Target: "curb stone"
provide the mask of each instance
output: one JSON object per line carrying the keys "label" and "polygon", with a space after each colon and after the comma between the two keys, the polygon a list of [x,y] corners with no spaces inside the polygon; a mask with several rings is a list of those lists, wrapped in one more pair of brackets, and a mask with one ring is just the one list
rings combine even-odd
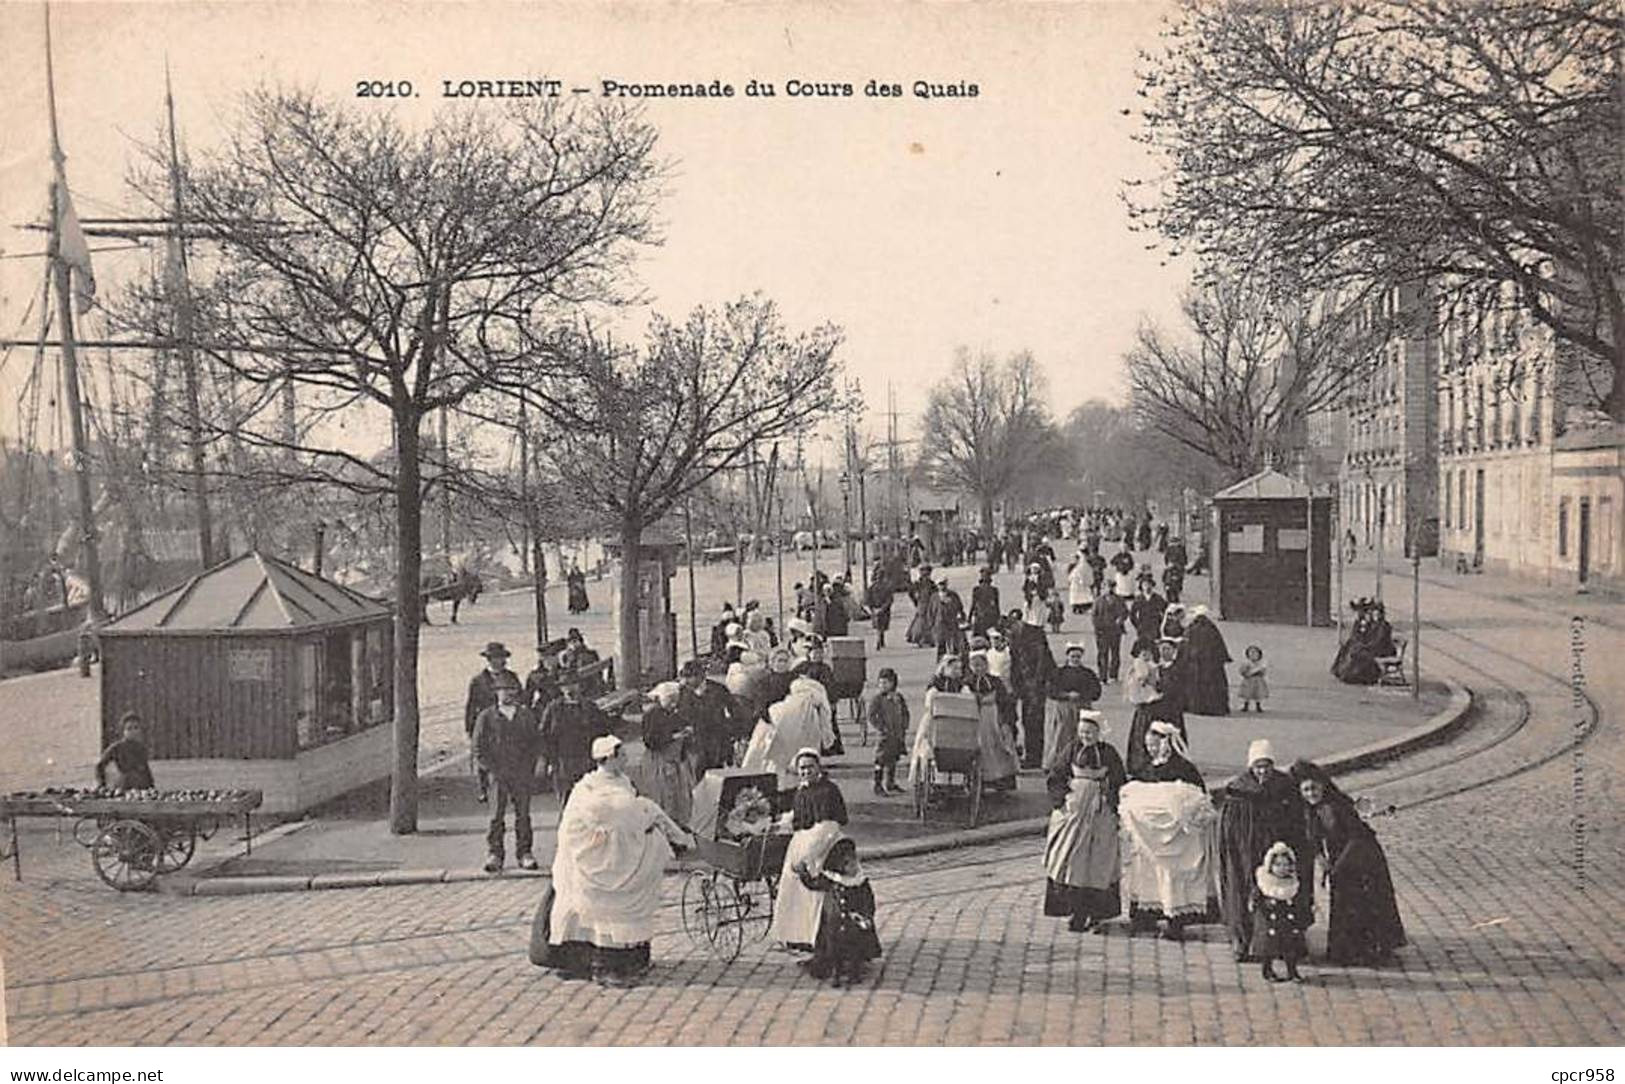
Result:
{"label": "curb stone", "polygon": [[[515,868],[491,875],[479,869],[387,870],[373,873],[171,879],[168,885],[160,878],[161,892],[186,896],[233,896],[259,893],[470,882],[503,878],[540,879],[551,875],[546,871],[528,871]],[[1319,759],[1320,765],[1335,776],[1401,756],[1424,746],[1445,740],[1462,725],[1474,699],[1471,690],[1448,678],[1442,679],[1450,694],[1447,706],[1423,723],[1396,736]],[[1040,834],[1048,828],[1047,816],[983,826],[876,845],[864,851],[867,858],[886,859],[938,852]]]}

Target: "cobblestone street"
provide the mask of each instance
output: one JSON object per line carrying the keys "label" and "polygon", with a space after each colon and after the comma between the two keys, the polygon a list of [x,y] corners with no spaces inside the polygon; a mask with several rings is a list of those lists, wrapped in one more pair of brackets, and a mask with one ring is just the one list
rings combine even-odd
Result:
{"label": "cobblestone street", "polygon": [[[1625,950],[1617,917],[1625,908],[1625,839],[1617,799],[1625,750],[1618,728],[1620,690],[1602,660],[1619,657],[1620,635],[1604,624],[1588,624],[1585,659],[1602,716],[1576,756],[1568,685],[1568,623],[1558,616],[1476,594],[1428,589],[1434,666],[1476,687],[1479,705],[1452,743],[1346,779],[1348,789],[1396,812],[1373,820],[1389,854],[1410,943],[1390,969],[1341,969],[1310,961],[1306,986],[1264,984],[1254,967],[1235,964],[1219,927],[1198,927],[1184,944],[1130,937],[1120,924],[1103,936],[1075,935],[1042,914],[1041,840],[1035,838],[872,864],[885,957],[857,991],[822,987],[758,941],[727,967],[698,952],[681,931],[676,899],[681,879],[668,878],[652,978],[630,991],[563,982],[528,965],[523,952],[539,883],[514,880],[209,899],[114,895],[85,874],[77,847],[35,848],[27,881],[0,888],[0,943],[6,955],[11,1039],[22,1044],[768,1043],[895,1044],[1619,1044],[1625,1013]],[[1584,797],[1585,830],[1576,836],[1575,796]]]}

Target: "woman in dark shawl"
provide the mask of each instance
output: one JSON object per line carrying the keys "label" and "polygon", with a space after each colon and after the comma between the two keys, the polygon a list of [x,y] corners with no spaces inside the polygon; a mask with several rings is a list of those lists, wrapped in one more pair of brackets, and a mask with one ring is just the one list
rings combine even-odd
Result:
{"label": "woman in dark shawl", "polygon": [[909,593],[914,604],[914,614],[906,631],[905,638],[908,643],[920,646],[934,646],[937,621],[937,588],[931,577],[932,567],[927,565],[920,568],[918,578],[910,586]]}
{"label": "woman in dark shawl", "polygon": [[1327,941],[1327,958],[1336,964],[1373,965],[1385,962],[1406,940],[1386,858],[1373,830],[1360,818],[1354,803],[1318,765],[1300,759],[1289,769],[1307,809],[1307,832],[1312,849],[1321,856],[1330,890],[1330,911]]}
{"label": "woman in dark shawl", "polygon": [[1395,650],[1391,627],[1387,621],[1382,604],[1368,598],[1355,599],[1351,605],[1357,615],[1348,637],[1340,647],[1332,667],[1332,673],[1343,683],[1359,685],[1372,685],[1378,682],[1382,674],[1381,665],[1375,660],[1394,656]]}
{"label": "woman in dark shawl", "polygon": [[1193,714],[1215,716],[1229,715],[1228,681],[1225,669],[1231,658],[1221,632],[1207,616],[1205,606],[1196,606],[1184,630],[1185,642],[1180,652],[1180,667],[1183,672],[1184,710]]}
{"label": "woman in dark shawl", "polygon": [[1301,875],[1295,903],[1300,914],[1310,914],[1313,901],[1313,852],[1308,843],[1304,805],[1293,778],[1276,768],[1272,744],[1263,739],[1252,742],[1247,752],[1248,767],[1218,791],[1220,811],[1219,870],[1221,912],[1230,935],[1234,956],[1239,963],[1251,959],[1254,917],[1248,906],[1259,867],[1272,844],[1285,843],[1292,851]]}

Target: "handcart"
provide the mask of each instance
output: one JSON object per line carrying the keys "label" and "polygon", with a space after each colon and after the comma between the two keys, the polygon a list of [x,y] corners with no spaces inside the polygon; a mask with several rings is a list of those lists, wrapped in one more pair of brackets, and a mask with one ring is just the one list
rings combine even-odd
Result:
{"label": "handcart", "polygon": [[691,941],[728,963],[739,957],[746,940],[764,937],[772,921],[774,900],[790,836],[774,831],[774,812],[777,802],[776,777],[772,774],[742,773],[734,769],[711,772],[696,791],[695,855],[702,864],[689,872],[681,892],[682,923]]}
{"label": "handcart", "polygon": [[209,840],[223,822],[241,815],[249,851],[253,845],[249,813],[260,806],[264,797],[259,790],[156,792],[150,798],[102,791],[53,790],[0,796],[0,813],[9,823],[9,855],[0,850],[0,859],[12,858],[15,879],[21,880],[20,845],[16,822],[19,817],[75,817],[73,839],[90,852],[92,866],[103,882],[121,892],[148,889],[160,875],[176,872],[192,861],[198,839]]}
{"label": "handcart", "polygon": [[862,697],[867,678],[866,661],[866,643],[862,637],[831,637],[828,642],[833,680],[829,693],[833,711],[839,712],[840,704],[848,704],[852,721],[858,726],[861,744],[868,745],[868,725]]}
{"label": "handcart", "polygon": [[982,756],[980,736],[980,707],[973,695],[957,693],[938,693],[933,697],[932,712],[921,719],[921,731],[917,734],[911,765],[915,811],[920,820],[926,820],[931,805],[945,798],[962,794],[968,803],[968,825],[973,828],[979,820],[982,801]]}

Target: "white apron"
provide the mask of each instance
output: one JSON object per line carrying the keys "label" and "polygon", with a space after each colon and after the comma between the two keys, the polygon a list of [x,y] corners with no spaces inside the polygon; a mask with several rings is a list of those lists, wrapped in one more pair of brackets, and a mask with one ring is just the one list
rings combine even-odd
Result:
{"label": "white apron", "polygon": [[841,838],[841,827],[836,821],[820,821],[812,826],[795,832],[788,845],[774,904],[774,915],[769,932],[770,940],[790,944],[814,945],[824,902],[824,893],[808,889],[801,881],[794,868],[797,863],[805,862],[811,874],[816,875],[821,872],[823,862],[836,841]]}
{"label": "white apron", "polygon": [[1081,888],[1108,889],[1120,879],[1120,847],[1117,818],[1106,799],[1103,786],[1106,775],[1104,769],[1074,769],[1069,791],[1061,808],[1052,812],[1048,831],[1045,860],[1047,877],[1059,884]]}

